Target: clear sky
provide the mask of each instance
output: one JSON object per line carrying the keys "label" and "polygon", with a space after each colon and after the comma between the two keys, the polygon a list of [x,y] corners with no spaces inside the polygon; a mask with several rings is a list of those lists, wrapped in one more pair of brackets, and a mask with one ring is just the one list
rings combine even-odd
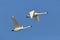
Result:
{"label": "clear sky", "polygon": [[[60,40],[60,1],[58,0],[0,0],[0,40]],[[32,19],[27,19],[26,16],[27,15],[29,11],[33,10],[33,9],[37,12],[47,11],[48,13],[48,15],[41,15],[40,18],[40,23],[38,24],[37,25],[34,19],[30,20]],[[15,16],[16,19],[22,27],[22,24],[24,26],[31,25],[32,27],[33,28],[29,28],[18,32],[13,32],[11,31],[14,27],[13,23],[11,19],[11,16]]]}

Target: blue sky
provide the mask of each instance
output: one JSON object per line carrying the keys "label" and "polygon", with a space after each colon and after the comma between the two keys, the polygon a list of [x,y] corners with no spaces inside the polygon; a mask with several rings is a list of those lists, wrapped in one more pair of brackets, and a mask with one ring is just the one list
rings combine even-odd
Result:
{"label": "blue sky", "polygon": [[[58,0],[0,0],[0,40],[60,40],[60,1]],[[40,18],[40,23],[38,24],[37,25],[34,19],[30,20],[32,19],[27,19],[26,16],[27,15],[29,11],[33,10],[33,9],[37,12],[47,11],[48,13],[48,15],[41,15]],[[18,21],[20,25],[27,26],[28,25],[32,25],[32,28],[30,28],[17,32],[13,32],[11,31],[14,27],[13,23],[11,19],[11,16],[15,16],[16,20]]]}

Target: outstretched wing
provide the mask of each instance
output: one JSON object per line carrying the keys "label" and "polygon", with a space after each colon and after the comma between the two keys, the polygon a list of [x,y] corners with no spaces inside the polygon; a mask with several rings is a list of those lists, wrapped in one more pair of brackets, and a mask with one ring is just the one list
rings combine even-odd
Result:
{"label": "outstretched wing", "polygon": [[15,27],[19,27],[19,25],[15,18],[13,17],[15,16],[12,16],[12,20],[14,24]]}
{"label": "outstretched wing", "polygon": [[35,11],[33,10],[29,12],[30,18],[32,19]]}
{"label": "outstretched wing", "polygon": [[39,16],[38,14],[35,18],[37,23],[41,20],[39,20]]}

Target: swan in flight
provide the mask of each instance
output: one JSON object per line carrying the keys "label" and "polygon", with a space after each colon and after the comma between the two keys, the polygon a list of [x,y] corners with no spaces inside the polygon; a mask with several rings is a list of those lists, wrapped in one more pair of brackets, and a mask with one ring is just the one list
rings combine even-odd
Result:
{"label": "swan in flight", "polygon": [[27,28],[31,28],[33,26],[25,26],[27,27],[21,26],[19,25],[14,16],[12,16],[12,20],[14,24],[15,28],[11,31],[15,31],[14,32],[22,30]]}
{"label": "swan in flight", "polygon": [[32,18],[30,19],[35,18],[37,23],[39,22],[39,16],[43,14],[48,14],[48,12],[42,12],[38,13],[33,10],[29,12],[29,14],[25,17],[28,18]]}

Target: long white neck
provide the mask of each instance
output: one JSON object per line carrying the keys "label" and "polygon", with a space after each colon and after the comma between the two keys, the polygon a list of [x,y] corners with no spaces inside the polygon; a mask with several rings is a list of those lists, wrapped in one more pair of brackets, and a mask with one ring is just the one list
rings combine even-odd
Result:
{"label": "long white neck", "polygon": [[48,12],[42,12],[40,13],[34,13],[37,14],[48,14]]}

